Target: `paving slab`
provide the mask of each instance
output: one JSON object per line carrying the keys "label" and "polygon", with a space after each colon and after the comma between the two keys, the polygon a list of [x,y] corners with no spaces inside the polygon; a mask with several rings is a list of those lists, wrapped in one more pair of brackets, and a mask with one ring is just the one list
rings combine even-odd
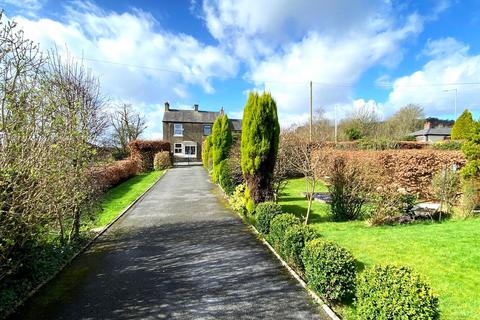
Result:
{"label": "paving slab", "polygon": [[254,236],[249,229],[224,203],[217,187],[210,183],[203,167],[194,166],[170,169],[147,195],[86,251],[77,258],[54,279],[39,291],[19,309],[12,319],[328,319],[320,307],[312,301],[308,294],[281,265],[279,261]]}

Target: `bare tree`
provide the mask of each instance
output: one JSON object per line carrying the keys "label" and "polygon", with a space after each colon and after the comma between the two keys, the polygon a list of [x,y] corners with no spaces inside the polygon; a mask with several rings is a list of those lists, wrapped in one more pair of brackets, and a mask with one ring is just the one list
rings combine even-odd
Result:
{"label": "bare tree", "polygon": [[112,137],[111,137],[113,146],[117,149],[117,158],[125,158],[128,154],[128,143],[139,138],[146,128],[146,123],[145,118],[134,110],[131,104],[122,103],[115,112],[111,115],[110,120],[113,130]]}
{"label": "bare tree", "polygon": [[292,132],[284,132],[283,136],[282,147],[285,153],[285,158],[289,166],[303,175],[306,182],[306,194],[308,202],[307,212],[304,218],[304,223],[308,224],[310,214],[316,188],[320,180],[319,169],[323,161],[323,150],[320,146],[320,142],[314,143],[310,143],[306,138]]}

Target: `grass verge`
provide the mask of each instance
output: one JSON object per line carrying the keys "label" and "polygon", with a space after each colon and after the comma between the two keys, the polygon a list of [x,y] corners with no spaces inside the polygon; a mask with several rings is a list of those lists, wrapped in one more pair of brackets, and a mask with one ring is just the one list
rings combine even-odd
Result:
{"label": "grass verge", "polygon": [[[352,252],[360,264],[360,269],[377,264],[385,264],[389,263],[410,266],[423,275],[428,282],[440,297],[441,319],[480,319],[480,268],[478,263],[480,259],[480,218],[462,219],[451,219],[439,223],[431,222],[392,226],[370,227],[363,221],[337,222],[330,221],[328,213],[329,205],[314,201],[310,223],[326,239],[335,241]],[[300,193],[305,191],[305,182],[301,179],[291,179],[280,199],[280,203],[285,211],[301,216],[306,212],[307,202]],[[354,309],[351,305],[336,309],[347,319],[352,319],[354,315]],[[322,186],[318,191],[325,191],[326,187]]]}

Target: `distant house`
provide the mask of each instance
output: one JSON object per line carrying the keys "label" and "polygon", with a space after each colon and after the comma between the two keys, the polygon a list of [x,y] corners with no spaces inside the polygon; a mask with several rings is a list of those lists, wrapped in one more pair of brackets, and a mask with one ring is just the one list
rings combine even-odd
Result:
{"label": "distant house", "polygon": [[[197,162],[201,161],[201,150],[203,141],[211,134],[214,121],[221,114],[223,114],[223,107],[219,112],[209,111],[200,111],[198,104],[195,104],[192,110],[185,110],[171,109],[169,103],[165,102],[165,110],[163,118],[163,139],[171,143],[172,152],[174,157],[174,161],[179,162]],[[230,119],[230,126],[233,133],[240,133],[242,125],[240,119]]]}
{"label": "distant house", "polygon": [[410,135],[415,137],[417,141],[434,143],[440,141],[449,140],[451,135],[451,126],[444,126],[440,125],[433,128],[431,121],[426,121],[424,125],[424,129],[411,133]]}

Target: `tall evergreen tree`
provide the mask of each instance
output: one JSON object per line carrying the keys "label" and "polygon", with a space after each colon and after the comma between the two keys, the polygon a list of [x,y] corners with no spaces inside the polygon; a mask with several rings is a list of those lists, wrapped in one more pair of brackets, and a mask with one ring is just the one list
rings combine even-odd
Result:
{"label": "tall evergreen tree", "polygon": [[452,128],[451,133],[451,139],[456,140],[463,140],[468,139],[474,134],[476,125],[471,113],[468,109],[465,109],[463,113],[460,116],[455,122]]}
{"label": "tall evergreen tree", "polygon": [[227,116],[222,114],[215,121],[212,130],[211,142],[213,171],[212,176],[213,181],[217,183],[221,168],[220,164],[223,160],[227,159],[230,148],[232,144],[232,134],[229,120]]}
{"label": "tall evergreen tree", "polygon": [[276,104],[270,93],[265,93],[261,94],[250,92],[244,111],[242,125],[241,152],[241,164],[242,170],[247,186],[246,196],[247,198],[247,208],[249,212],[253,211],[255,203],[263,202],[272,198],[272,178],[278,151],[280,129],[278,120]]}

